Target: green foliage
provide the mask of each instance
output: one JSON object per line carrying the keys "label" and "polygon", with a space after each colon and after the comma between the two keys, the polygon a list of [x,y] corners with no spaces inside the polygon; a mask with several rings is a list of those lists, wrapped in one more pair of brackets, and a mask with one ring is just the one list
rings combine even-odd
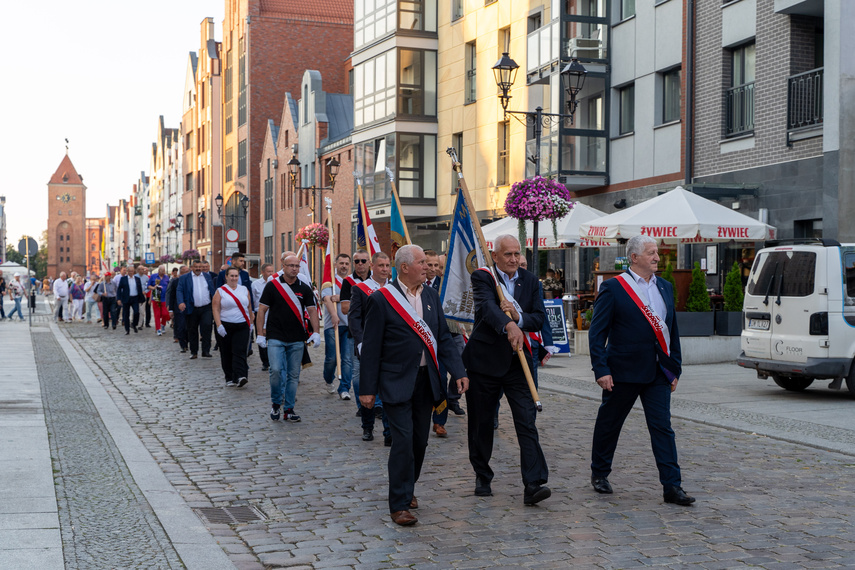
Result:
{"label": "green foliage", "polygon": [[673,266],[669,260],[664,270],[661,275],[661,278],[669,282],[672,286],[675,307],[678,302],[678,293],[675,279],[673,275]]}
{"label": "green foliage", "polygon": [[726,277],[723,289],[724,311],[741,312],[743,307],[744,293],[742,283],[739,263],[735,262]]}
{"label": "green foliage", "polygon": [[9,243],[6,249],[6,260],[10,262],[16,263],[20,265],[26,265],[25,258],[18,251],[16,245]]}
{"label": "green foliage", "polygon": [[710,301],[706,288],[705,276],[700,267],[700,263],[696,261],[692,273],[692,278],[689,289],[686,305],[686,312],[707,312],[711,310]]}

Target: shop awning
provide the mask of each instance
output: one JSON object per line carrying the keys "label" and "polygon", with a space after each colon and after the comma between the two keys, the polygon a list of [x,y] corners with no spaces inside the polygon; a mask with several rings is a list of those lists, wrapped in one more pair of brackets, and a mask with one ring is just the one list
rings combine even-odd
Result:
{"label": "shop awning", "polygon": [[579,227],[579,235],[584,238],[609,240],[628,239],[637,235],[647,235],[665,243],[709,243],[735,241],[759,241],[775,238],[776,230],[771,226],[688,191],[680,186],[673,190],[634,206],[598,219],[584,222]]}
{"label": "shop awning", "polygon": [[[584,247],[602,247],[616,244],[607,240],[580,238],[580,224],[601,218],[606,213],[581,203],[576,202],[569,214],[557,222],[558,241],[554,239],[552,221],[543,221],[538,223],[538,249],[559,249],[573,246]],[[507,217],[482,227],[488,248],[492,249],[494,239],[501,235],[508,234],[518,237],[518,219]],[[526,248],[533,248],[533,222],[528,221],[526,225]]]}

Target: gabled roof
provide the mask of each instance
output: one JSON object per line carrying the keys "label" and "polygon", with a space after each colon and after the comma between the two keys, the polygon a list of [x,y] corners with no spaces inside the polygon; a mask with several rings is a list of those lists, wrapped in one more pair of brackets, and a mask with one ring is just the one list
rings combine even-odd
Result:
{"label": "gabled roof", "polygon": [[82,179],[77,172],[68,155],[66,154],[55,172],[50,179],[49,184],[70,184],[81,185],[83,184]]}
{"label": "gabled roof", "polygon": [[342,94],[328,94],[326,96],[326,113],[328,121],[328,136],[326,140],[321,142],[324,144],[330,144],[347,137],[351,135],[354,126],[353,105],[353,100],[350,95]]}
{"label": "gabled roof", "polygon": [[318,22],[352,24],[354,4],[353,0],[313,0],[309,2],[305,0],[260,0],[262,14],[267,13],[274,13],[290,19]]}

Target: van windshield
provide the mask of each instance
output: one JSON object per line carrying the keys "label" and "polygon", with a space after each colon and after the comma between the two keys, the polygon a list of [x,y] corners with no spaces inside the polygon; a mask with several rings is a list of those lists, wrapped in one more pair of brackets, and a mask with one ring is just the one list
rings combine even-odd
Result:
{"label": "van windshield", "polygon": [[750,295],[759,296],[765,296],[768,290],[773,297],[777,297],[780,287],[780,295],[784,297],[802,297],[810,295],[814,292],[815,278],[816,255],[812,252],[796,251],[772,251],[760,253],[755,260],[747,288]]}

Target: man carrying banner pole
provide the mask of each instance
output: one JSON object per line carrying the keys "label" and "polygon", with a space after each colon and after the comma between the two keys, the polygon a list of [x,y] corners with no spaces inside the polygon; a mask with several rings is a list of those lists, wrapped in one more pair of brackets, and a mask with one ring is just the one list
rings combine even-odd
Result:
{"label": "man carrying banner pole", "polygon": [[[341,310],[340,292],[343,280],[347,275],[350,268],[350,257],[346,254],[335,255],[335,245],[331,214],[331,199],[326,197],[327,203],[329,239],[325,258],[321,291],[321,298],[326,310],[324,314],[324,330],[325,356],[323,376],[331,394],[337,392],[342,400],[350,400],[351,373],[352,367],[350,339],[347,317]],[[333,386],[336,376],[339,381],[338,387]]]}

